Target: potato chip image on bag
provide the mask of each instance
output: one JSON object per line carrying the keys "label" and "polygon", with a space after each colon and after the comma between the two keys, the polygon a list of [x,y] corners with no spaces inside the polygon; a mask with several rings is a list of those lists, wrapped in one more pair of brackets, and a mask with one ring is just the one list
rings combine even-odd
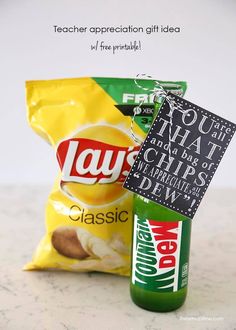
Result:
{"label": "potato chip image on bag", "polygon": [[[136,141],[142,141],[148,132],[154,114],[153,91],[156,81],[149,79],[103,78],[77,78],[26,82],[27,112],[28,121],[33,130],[53,147],[58,163],[59,171],[46,206],[46,233],[33,256],[33,260],[24,267],[25,270],[48,269],[61,269],[69,271],[98,271],[124,275],[129,275],[130,269],[130,256],[132,221],[132,208],[133,198],[131,193],[124,189],[122,185],[132,165],[140,147]],[[183,96],[186,89],[186,82],[158,81],[165,90]]]}

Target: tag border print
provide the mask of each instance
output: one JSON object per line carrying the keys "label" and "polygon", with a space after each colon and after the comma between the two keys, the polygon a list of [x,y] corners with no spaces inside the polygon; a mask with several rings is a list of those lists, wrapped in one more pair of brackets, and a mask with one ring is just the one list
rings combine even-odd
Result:
{"label": "tag border print", "polygon": [[[189,108],[195,110],[208,117],[215,120],[220,123],[223,124],[232,129],[232,131],[228,138],[227,142],[220,152],[218,160],[211,172],[211,174],[206,180],[205,187],[202,187],[203,191],[199,196],[196,203],[190,211],[185,211],[178,208],[169,203],[162,200],[157,197],[153,197],[150,199],[150,193],[146,193],[145,191],[133,187],[128,184],[130,180],[134,171],[137,171],[136,168],[137,163],[140,158],[140,155],[145,147],[147,142],[150,142],[151,133],[156,127],[160,117],[166,105],[170,108],[168,101],[165,99],[145,139],[141,147],[133,165],[123,185],[123,187],[146,198],[156,203],[168,208],[172,210],[180,213],[185,216],[189,216],[192,220],[201,202],[218,167],[229,144],[234,134],[236,129],[236,125],[230,121],[225,119],[186,100],[169,92],[168,92],[167,96],[171,96],[178,103],[182,106],[185,105]],[[174,110],[172,120],[174,119],[174,112],[179,110]]]}

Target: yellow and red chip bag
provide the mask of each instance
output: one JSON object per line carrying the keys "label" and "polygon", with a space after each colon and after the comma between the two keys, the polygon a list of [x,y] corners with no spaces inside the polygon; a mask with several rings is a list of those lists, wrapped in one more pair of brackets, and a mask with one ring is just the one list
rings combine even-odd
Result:
{"label": "yellow and red chip bag", "polygon": [[[132,194],[124,189],[122,185],[139,150],[139,145],[132,139],[133,133],[141,140],[145,137],[153,118],[154,107],[152,91],[155,85],[155,80],[114,78],[74,78],[43,81],[30,81],[26,82],[28,121],[33,130],[51,144],[55,151],[58,162],[59,173],[48,199],[46,210],[46,233],[39,245],[31,263],[25,266],[26,270],[58,268],[70,271],[100,271],[125,275],[129,275],[130,269],[130,256],[132,217]],[[186,89],[186,82],[158,81],[164,89],[182,97]]]}

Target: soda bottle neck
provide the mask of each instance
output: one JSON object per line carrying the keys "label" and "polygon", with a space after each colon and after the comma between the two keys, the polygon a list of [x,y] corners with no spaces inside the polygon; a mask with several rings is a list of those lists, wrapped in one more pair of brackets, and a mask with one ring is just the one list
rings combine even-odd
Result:
{"label": "soda bottle neck", "polygon": [[152,218],[153,220],[162,221],[182,221],[189,220],[189,218],[179,213],[161,205],[154,202],[144,197],[137,194],[134,194],[134,213],[137,214],[142,214],[143,216],[144,217],[148,219]]}

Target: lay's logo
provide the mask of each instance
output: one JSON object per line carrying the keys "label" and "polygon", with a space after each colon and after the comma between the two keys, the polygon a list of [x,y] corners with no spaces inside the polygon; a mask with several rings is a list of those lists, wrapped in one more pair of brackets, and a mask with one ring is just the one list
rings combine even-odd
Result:
{"label": "lay's logo", "polygon": [[62,180],[65,182],[76,182],[91,185],[97,183],[104,184],[118,182],[124,182],[125,179],[134,161],[140,147],[139,146],[123,147],[116,146],[95,140],[83,138],[71,138],[60,143],[57,149],[57,157],[62,173]]}

